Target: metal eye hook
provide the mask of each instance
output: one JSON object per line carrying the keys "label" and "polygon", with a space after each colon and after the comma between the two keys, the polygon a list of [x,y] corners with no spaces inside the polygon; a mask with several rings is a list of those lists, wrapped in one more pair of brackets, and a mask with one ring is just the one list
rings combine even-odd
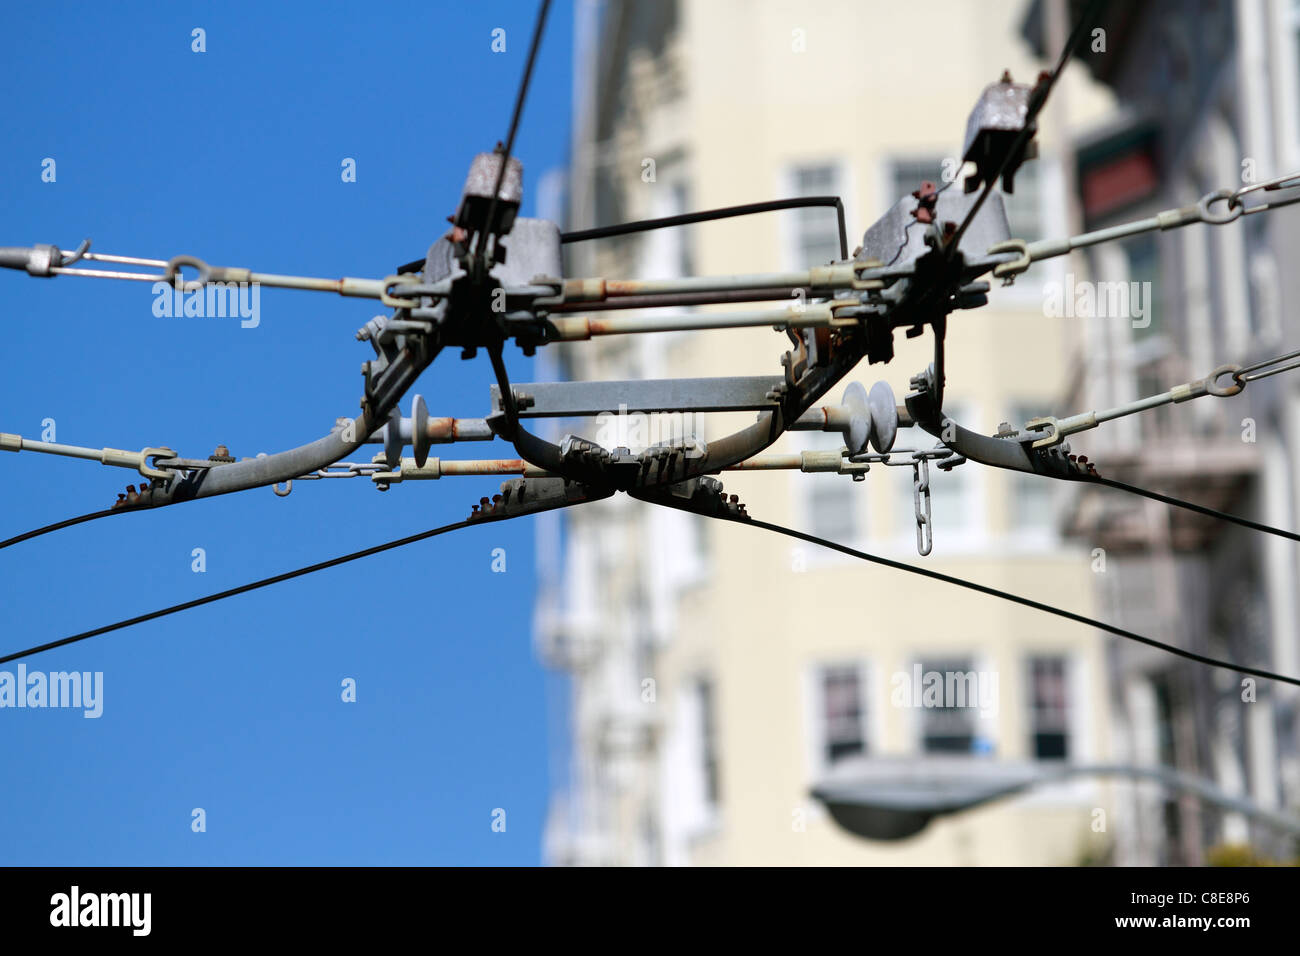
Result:
{"label": "metal eye hook", "polygon": [[82,259],[88,251],[91,245],[91,238],[85,238],[80,244],[77,249],[70,253],[63,253],[61,261],[59,264],[62,267],[74,264]]}
{"label": "metal eye hook", "polygon": [[196,257],[187,255],[178,255],[168,261],[161,277],[163,281],[174,283],[182,267],[190,267],[196,269],[199,274],[197,278],[192,280],[185,280],[182,284],[183,291],[190,292],[204,288],[212,277],[212,267],[202,260]]}
{"label": "metal eye hook", "polygon": [[[274,494],[280,497],[286,497],[291,493],[293,482],[291,478],[284,482],[284,490],[282,491],[278,483],[271,485]],[[256,458],[263,458],[267,457],[267,453],[263,452],[257,454]]]}
{"label": "metal eye hook", "polygon": [[[1205,223],[1216,225],[1231,223],[1240,217],[1243,213],[1243,207],[1236,203],[1236,195],[1230,189],[1222,189],[1205,194],[1197,203],[1198,216]],[[1225,202],[1227,206],[1226,211],[1222,213],[1212,213],[1209,208],[1219,201]]]}
{"label": "metal eye hook", "polygon": [[[1231,397],[1242,392],[1246,381],[1242,378],[1243,369],[1239,366],[1228,364],[1218,367],[1205,378],[1205,391],[1209,394],[1216,397]],[[1219,385],[1219,379],[1225,375],[1231,375],[1232,383],[1225,386]]]}
{"label": "metal eye hook", "polygon": [[1035,440],[1031,447],[1035,448],[1050,447],[1060,444],[1064,437],[1060,432],[1060,421],[1054,416],[1045,416],[1031,419],[1025,425],[1025,431],[1035,431],[1044,430],[1047,434],[1042,438]]}
{"label": "metal eye hook", "polygon": [[1012,285],[1016,277],[1028,269],[1031,263],[1026,241],[1022,239],[1009,239],[994,244],[987,251],[989,255],[1007,252],[1015,252],[1019,254],[1017,258],[995,265],[993,271],[995,277],[1003,279],[1003,285]]}

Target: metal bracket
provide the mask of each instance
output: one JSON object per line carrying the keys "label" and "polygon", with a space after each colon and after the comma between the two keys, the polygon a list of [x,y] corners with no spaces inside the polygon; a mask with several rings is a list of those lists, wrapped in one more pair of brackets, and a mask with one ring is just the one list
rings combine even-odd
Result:
{"label": "metal bracket", "polygon": [[517,478],[501,483],[501,493],[490,498],[481,498],[479,504],[474,506],[469,517],[469,521],[521,516],[575,505],[610,497],[613,493],[613,488],[599,488],[558,477],[541,478]]}
{"label": "metal bracket", "polygon": [[[748,376],[740,377],[538,383],[517,383],[513,385],[521,418],[598,416],[603,413],[674,411],[718,412],[772,410],[781,404],[773,394],[785,384],[781,376]],[[493,411],[501,411],[500,387],[492,384],[490,391]]]}
{"label": "metal bracket", "polygon": [[710,476],[701,476],[671,485],[630,491],[629,495],[638,499],[706,516],[745,520],[750,517],[737,495],[724,495],[722,482]]}

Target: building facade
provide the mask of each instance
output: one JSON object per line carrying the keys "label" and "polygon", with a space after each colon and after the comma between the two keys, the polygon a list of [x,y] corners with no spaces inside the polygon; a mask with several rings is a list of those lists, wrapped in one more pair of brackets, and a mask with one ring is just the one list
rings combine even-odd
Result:
{"label": "building facade", "polygon": [[[1271,178],[1300,167],[1300,3],[1295,0],[1206,0],[1158,3],[1110,4],[1101,21],[1101,42],[1080,51],[1080,58],[1122,105],[1114,115],[1076,138],[1076,167],[1083,226],[1102,229],[1195,201],[1210,192]],[[1203,377],[1222,364],[1244,364],[1297,347],[1300,276],[1289,266],[1300,254],[1300,215],[1285,209],[1220,226],[1196,225],[1097,247],[1076,267],[1113,290],[1129,293],[1127,308],[1089,308],[1077,316],[1069,411],[1111,407]],[[1066,518],[1070,532],[1105,556],[1106,572],[1096,576],[1099,603],[1115,623],[1196,651],[1290,674],[1300,673],[1294,544],[1113,490],[1074,496]],[[1273,810],[1300,807],[1296,690],[1128,646],[1112,649],[1110,668],[1117,755],[1138,762],[1159,762],[1212,779],[1225,790]],[[1173,406],[1110,424],[1075,442],[1109,476],[1280,527],[1297,528],[1297,382],[1284,376],[1252,384],[1243,395]],[[1213,862],[1212,847],[1246,844],[1264,859],[1294,859],[1294,847],[1238,817],[1209,814],[1191,800],[1166,801],[1156,790],[1127,791],[1120,812],[1141,821],[1120,859],[1142,864]],[[1024,33],[1043,49],[1045,6],[1031,6]]]}
{"label": "building facade", "polygon": [[[879,844],[848,835],[809,796],[812,786],[851,763],[961,755],[988,761],[1099,762],[1112,757],[1106,638],[1069,622],[746,528],[641,504],[622,495],[542,518],[536,640],[542,660],[568,676],[568,767],[548,824],[547,858],[558,864],[1065,864],[1110,858],[1119,837],[1113,785],[1084,778],[941,821],[909,840]],[[983,88],[1006,70],[1026,82],[1043,66],[1020,35],[1023,3],[932,2],[914,5],[676,0],[669,2],[579,2],[569,229],[799,195],[841,195],[854,248],[866,227],[922,182],[954,179],[968,113]],[[1088,545],[1059,535],[1061,496],[1048,481],[968,465],[932,474],[935,547],[927,558],[917,556],[911,468],[874,465],[863,482],[839,474],[743,473],[722,477],[753,515],[1091,614],[1096,574]],[[992,294],[987,308],[954,314],[948,326],[948,414],[982,431],[1057,411],[1069,363],[1070,320],[1044,315],[1044,286],[1068,271],[1060,262]],[[833,210],[817,207],[567,246],[566,276],[662,277],[803,269],[839,258]],[[606,338],[555,352],[538,374],[583,380],[774,374],[786,338],[766,328]],[[1006,208],[1014,235],[1032,239],[1070,230],[1072,156],[1064,134],[1109,114],[1110,99],[1082,68],[1069,72],[1040,136],[1043,157],[1023,168]],[[888,380],[899,398],[930,359],[929,335],[898,340],[893,364],[856,369],[846,381]],[[962,676],[969,698],[930,705],[912,693],[930,674]],[[773,451],[839,447],[838,435],[801,432],[785,435]],[[749,423],[741,416],[716,415],[687,424],[704,439]],[[595,439],[591,421],[554,425]],[[903,430],[900,449],[933,445]]]}

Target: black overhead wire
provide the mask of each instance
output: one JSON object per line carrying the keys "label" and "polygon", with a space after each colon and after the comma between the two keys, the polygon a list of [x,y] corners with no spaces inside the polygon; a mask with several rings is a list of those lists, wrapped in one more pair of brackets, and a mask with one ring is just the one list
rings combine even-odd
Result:
{"label": "black overhead wire", "polygon": [[11,537],[0,542],[0,550],[11,546],[61,529],[104,517],[125,513],[128,509],[107,509],[91,513],[67,519],[48,525]]}
{"label": "black overhead wire", "polygon": [[[753,518],[714,516],[718,519],[777,533],[831,549],[862,560],[951,584],[1090,626],[1204,665],[1300,686],[1300,679],[1195,653],[1071,611],[937,571],[866,553],[817,536]],[[1,664],[208,604],[400,547],[470,526],[509,519],[510,514],[463,520],[277,575],[96,628],[0,657]]]}
{"label": "black overhead wire", "polygon": [[1300,677],[1291,677],[1259,668],[1245,666],[1195,653],[1071,611],[995,588],[973,582],[937,571],[870,554],[817,536],[753,518],[743,518],[718,515],[716,519],[754,527],[791,537],[834,550],[855,558],[951,584],[1090,626],[1204,665],[1300,686]]}
{"label": "black overhead wire", "polygon": [[531,40],[530,47],[517,95],[496,181],[489,205],[485,228],[478,234],[475,250],[476,254],[482,254],[487,233],[492,230],[497,206],[527,94],[536,57],[544,31],[545,24],[551,0],[542,0]]}
{"label": "black overhead wire", "polygon": [[839,196],[814,196],[757,202],[652,219],[640,220],[605,226],[567,232],[561,235],[561,243],[567,243],[606,238],[663,228],[692,224],[781,210],[814,207],[832,207],[836,209],[841,259],[849,259],[847,232],[843,202]]}
{"label": "black overhead wire", "polygon": [[491,515],[445,525],[266,578],[85,631],[0,657],[0,665],[60,647],[198,607],[357,560],[366,557],[398,548],[470,526],[505,520],[512,515]]}
{"label": "black overhead wire", "polygon": [[1106,0],[1092,0],[1076,22],[1062,49],[1055,67],[1047,77],[1034,88],[1030,95],[1023,127],[1009,149],[1005,151],[995,173],[988,178],[977,198],[948,242],[946,255],[949,259],[956,253],[960,240],[1014,156],[1018,156],[1034,134],[1036,117],[1046,102],[1051,91],[1063,72],[1075,48],[1081,40],[1088,25],[1094,21]]}
{"label": "black overhead wire", "polygon": [[1077,480],[1114,488],[1149,498],[1163,503],[1229,522],[1257,531],[1271,534],[1300,542],[1300,533],[1295,532],[1267,525],[1201,505],[1112,479],[1094,475],[1081,478]]}

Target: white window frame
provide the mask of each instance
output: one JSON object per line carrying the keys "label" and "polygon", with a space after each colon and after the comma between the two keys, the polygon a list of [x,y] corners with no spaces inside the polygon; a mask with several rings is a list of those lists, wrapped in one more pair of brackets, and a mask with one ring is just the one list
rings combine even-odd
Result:
{"label": "white window frame", "polygon": [[864,658],[827,657],[816,659],[808,664],[804,673],[805,739],[809,784],[813,785],[822,781],[833,768],[826,755],[827,738],[824,673],[830,668],[856,668],[861,696],[860,707],[861,736],[865,748],[861,759],[870,759],[880,754],[880,732],[882,725],[881,692],[871,684],[876,670],[871,660]]}
{"label": "white window frame", "polygon": [[1276,148],[1282,159],[1280,172],[1300,167],[1300,50],[1300,0],[1270,0],[1267,15],[1269,25],[1270,53],[1269,59],[1273,65],[1272,83],[1274,104],[1273,126],[1277,137]]}
{"label": "white window frame", "polygon": [[[809,156],[786,160],[778,170],[775,185],[777,198],[793,198],[798,196],[796,170],[817,166],[828,166],[834,171],[835,185],[833,194],[839,196],[845,209],[846,228],[851,228],[852,212],[857,206],[855,185],[853,180],[851,163],[845,155]],[[822,263],[803,263],[798,247],[797,209],[780,213],[779,242],[782,269],[802,270]],[[831,234],[838,237],[837,212],[832,206],[823,210],[827,220],[827,227]],[[857,244],[851,232],[847,243],[850,256]]]}
{"label": "white window frame", "polygon": [[[1065,661],[1069,752],[1065,764],[1088,764],[1096,761],[1096,752],[1091,732],[1093,720],[1089,666],[1087,658],[1075,648],[1048,646],[1022,648],[1019,662],[1020,678],[1018,690],[1012,699],[1019,702],[1024,721],[1024,757],[1026,762],[1039,763],[1028,751],[1032,727],[1029,715],[1031,708],[1029,660],[1036,657],[1061,657]],[[1087,805],[1097,805],[1104,781],[1097,778],[1079,776],[1031,788],[1017,798],[1017,802],[1026,806],[1053,807]],[[1043,761],[1046,766],[1053,766],[1058,761]]]}

